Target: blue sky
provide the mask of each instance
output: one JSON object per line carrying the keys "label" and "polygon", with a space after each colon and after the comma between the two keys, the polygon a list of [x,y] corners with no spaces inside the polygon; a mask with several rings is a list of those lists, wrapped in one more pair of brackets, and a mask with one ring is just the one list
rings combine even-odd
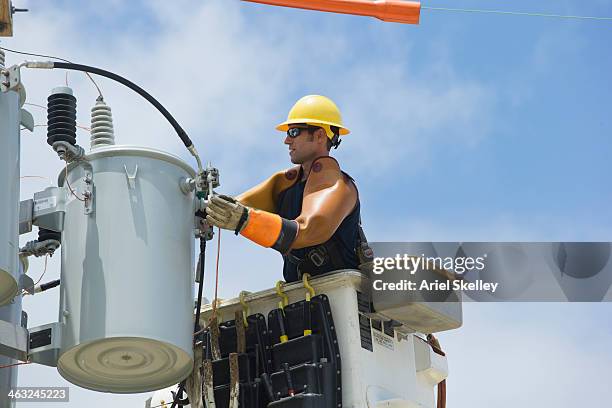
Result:
{"label": "blue sky", "polygon": [[[420,26],[384,23],[374,19],[284,9],[227,0],[166,2],[162,1],[68,1],[42,2],[22,0],[14,3],[32,11],[15,17],[15,37],[2,42],[6,47],[52,54],[124,74],[159,98],[187,129],[204,158],[220,168],[223,193],[237,194],[289,164],[287,150],[273,125],[283,120],[292,104],[304,94],[319,93],[332,97],[343,111],[345,124],[353,131],[334,154],[359,185],[365,230],[371,240],[446,241],[612,240],[612,190],[610,186],[612,139],[612,55],[612,22],[423,11]],[[612,362],[604,346],[612,341],[609,304],[559,304],[497,305],[472,304],[465,307],[464,328],[439,336],[450,356],[449,406],[486,407],[512,382],[533,392],[528,400],[505,397],[495,406],[552,406],[601,405],[604,395],[590,392],[608,372],[602,362]],[[141,144],[173,152],[192,162],[163,118],[131,92],[101,78],[103,91],[114,112],[118,143]],[[279,256],[227,233],[223,236],[221,297],[232,297],[241,289],[258,290],[271,286],[281,275]],[[422,2],[424,6],[496,9],[612,17],[612,1],[431,1]],[[61,165],[45,143],[42,127],[33,134],[24,134],[22,173],[55,177]],[[24,72],[30,102],[44,104],[49,90],[65,81],[63,72]],[[24,300],[33,326],[57,319],[57,292]],[[85,125],[96,95],[92,86],[78,74],[69,74],[69,82],[79,98],[79,120]],[[95,397],[91,404],[133,405],[145,397],[92,394],[74,389],[74,406]],[[55,369],[31,366],[20,369],[21,383],[42,384],[47,377],[62,382]],[[555,365],[533,350],[531,334],[534,330],[552,344]],[[537,367],[551,367],[567,373],[576,384],[572,389],[543,369],[534,370],[521,356]],[[554,402],[528,386],[543,383],[557,393]],[[29,180],[21,185],[23,199],[45,186]],[[59,276],[58,259],[51,259],[47,278]],[[32,262],[32,276],[38,276],[43,264]],[[45,112],[30,108],[41,124]],[[585,345],[576,333],[601,346]],[[81,133],[79,143],[87,147],[87,134]],[[10,63],[22,60],[10,55]]]}

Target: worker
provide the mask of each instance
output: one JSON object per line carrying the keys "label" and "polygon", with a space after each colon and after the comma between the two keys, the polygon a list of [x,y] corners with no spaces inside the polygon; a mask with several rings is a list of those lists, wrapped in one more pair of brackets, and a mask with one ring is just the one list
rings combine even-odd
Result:
{"label": "worker", "polygon": [[341,141],[340,136],[349,134],[349,130],[344,127],[339,109],[333,101],[326,97],[318,95],[309,95],[298,100],[289,112],[287,120],[275,128],[286,133],[284,143],[288,146],[290,158],[295,167],[276,173],[262,183],[234,198],[223,195],[216,195],[212,197],[207,208],[207,221],[211,224],[238,233],[260,245],[273,248],[282,254],[284,261],[283,274],[286,282],[300,280],[303,273],[317,275],[339,269],[356,269],[363,260],[362,248],[367,248],[367,243],[360,224],[360,205],[358,193],[354,180],[340,169],[338,162],[329,155],[331,148],[337,148]]}

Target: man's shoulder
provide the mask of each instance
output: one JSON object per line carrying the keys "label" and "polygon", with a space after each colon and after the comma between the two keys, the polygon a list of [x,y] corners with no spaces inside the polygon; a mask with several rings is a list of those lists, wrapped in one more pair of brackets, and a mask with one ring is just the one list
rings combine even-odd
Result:
{"label": "man's shoulder", "polygon": [[357,189],[353,179],[346,172],[342,171],[337,160],[330,156],[322,156],[313,161],[307,181],[305,189],[305,194],[327,188],[336,188],[341,194],[350,199],[356,198],[357,194]]}
{"label": "man's shoulder", "polygon": [[298,165],[293,167],[279,171],[274,175],[280,179],[285,180],[288,182],[295,182],[300,174],[301,167],[302,166]]}
{"label": "man's shoulder", "polygon": [[299,180],[300,176],[300,172],[301,166],[298,165],[290,168],[279,171],[273,174],[271,178],[273,181],[273,194],[276,196],[281,192],[291,187]]}
{"label": "man's shoulder", "polygon": [[313,161],[309,175],[317,178],[317,175],[323,175],[329,180],[343,180],[348,185],[350,185],[356,188],[355,180],[348,173],[341,169],[339,162],[334,158],[330,156],[322,156]]}

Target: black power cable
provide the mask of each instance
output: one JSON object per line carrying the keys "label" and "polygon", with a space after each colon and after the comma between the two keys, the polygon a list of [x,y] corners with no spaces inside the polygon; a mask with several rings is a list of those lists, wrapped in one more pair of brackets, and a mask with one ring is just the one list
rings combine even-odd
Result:
{"label": "black power cable", "polygon": [[60,279],[58,279],[40,285],[41,291],[41,292],[55,287],[59,285],[60,283]]}
{"label": "black power cable", "polygon": [[[199,270],[199,278],[198,295],[196,305],[196,316],[194,326],[194,334],[199,331],[199,323],[201,304],[202,296],[203,292],[204,272],[205,259],[206,241],[204,237],[200,237],[200,241]],[[185,383],[183,380],[180,384],[172,403],[171,408],[175,408],[185,388]],[[195,344],[195,337],[194,342]]]}
{"label": "black power cable", "polygon": [[203,290],[204,272],[205,254],[206,246],[206,241],[204,237],[200,237],[200,253],[199,266],[200,264],[199,273],[199,281],[197,302],[196,309],[196,317],[194,327],[194,333],[198,332],[199,328],[199,324],[200,312]]}
{"label": "black power cable", "polygon": [[185,131],[168,111],[154,97],[134,83],[114,73],[98,68],[85,65],[61,62],[53,62],[53,67],[57,68],[87,72],[103,76],[118,82],[130,88],[143,97],[153,105],[170,123],[177,133],[179,137],[187,148],[193,147],[193,143]]}

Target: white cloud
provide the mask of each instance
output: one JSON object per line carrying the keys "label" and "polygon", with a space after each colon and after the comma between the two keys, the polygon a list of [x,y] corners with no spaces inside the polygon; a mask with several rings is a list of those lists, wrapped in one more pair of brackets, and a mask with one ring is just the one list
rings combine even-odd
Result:
{"label": "white cloud", "polygon": [[449,361],[448,400],[458,407],[483,407],[494,406],[502,408],[544,406],[549,407],[606,406],[607,373],[612,357],[605,350],[612,337],[608,326],[587,317],[609,311],[609,304],[509,303],[503,304],[469,303],[464,305],[464,325],[461,329],[439,335],[442,347],[447,353]]}
{"label": "white cloud", "polygon": [[588,223],[579,223],[571,224],[565,219],[556,215],[544,214],[533,214],[528,217],[512,212],[485,215],[479,214],[467,214],[452,220],[443,221],[431,218],[415,217],[405,214],[377,214],[371,212],[364,222],[367,227],[368,239],[373,241],[424,242],[513,242],[582,241],[607,242],[610,238],[610,231],[605,225],[601,226]]}

